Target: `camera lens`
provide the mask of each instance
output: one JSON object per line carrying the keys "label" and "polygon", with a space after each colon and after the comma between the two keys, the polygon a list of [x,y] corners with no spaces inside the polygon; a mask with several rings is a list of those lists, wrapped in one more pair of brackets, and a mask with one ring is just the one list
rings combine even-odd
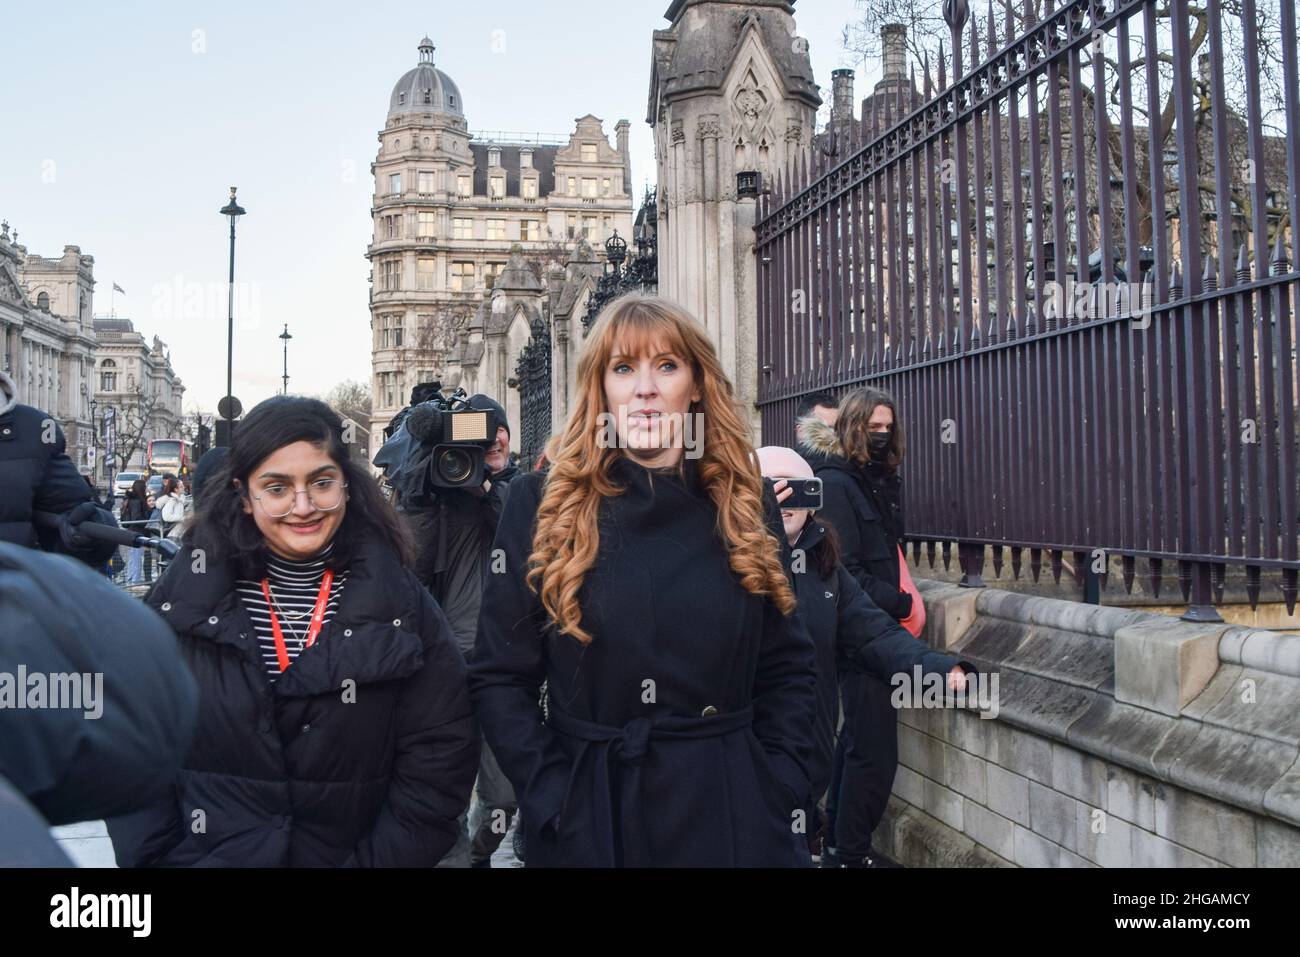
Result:
{"label": "camera lens", "polygon": [[474,466],[473,458],[467,451],[459,448],[450,448],[443,451],[438,460],[438,472],[444,481],[450,484],[459,484],[464,482],[469,478]]}

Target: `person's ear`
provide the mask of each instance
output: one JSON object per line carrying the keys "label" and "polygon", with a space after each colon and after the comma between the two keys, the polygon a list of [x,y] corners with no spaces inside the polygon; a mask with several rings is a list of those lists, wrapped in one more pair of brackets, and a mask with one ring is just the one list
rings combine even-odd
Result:
{"label": "person's ear", "polygon": [[244,489],[241,482],[237,479],[232,479],[232,486],[240,496],[242,511],[246,514],[252,514],[253,510],[251,505],[251,501]]}

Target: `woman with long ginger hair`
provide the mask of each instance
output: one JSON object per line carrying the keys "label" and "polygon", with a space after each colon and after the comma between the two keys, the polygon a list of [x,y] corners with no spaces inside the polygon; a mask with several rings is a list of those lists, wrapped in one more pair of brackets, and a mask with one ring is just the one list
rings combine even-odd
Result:
{"label": "woman with long ginger hair", "polygon": [[530,866],[798,866],[810,863],[803,832],[816,704],[813,649],[782,568],[775,502],[765,497],[744,419],[705,331],[686,312],[662,299],[629,296],[606,307],[579,362],[574,410],[563,432],[548,444],[549,473],[520,476],[510,488],[494,545],[506,559],[502,574],[488,574],[469,681],[482,729],[520,798]]}

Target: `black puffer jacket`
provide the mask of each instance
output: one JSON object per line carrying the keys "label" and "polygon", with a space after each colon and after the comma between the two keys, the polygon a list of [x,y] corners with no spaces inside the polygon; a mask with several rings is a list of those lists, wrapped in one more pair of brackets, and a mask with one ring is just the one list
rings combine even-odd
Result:
{"label": "black puffer jacket", "polygon": [[900,622],[911,612],[912,597],[900,589],[899,547],[904,535],[901,482],[897,474],[875,464],[859,465],[846,457],[834,429],[815,419],[804,419],[803,424],[803,445],[816,455],[815,474],[823,480],[823,515],[838,531],[842,550],[842,563],[878,607]]}
{"label": "black puffer jacket", "polygon": [[[156,614],[77,561],[0,542],[0,793],[5,780],[51,823],[65,824],[135,811],[166,795],[192,737],[197,709],[196,687],[178,653],[174,636]],[[49,837],[44,821],[32,832],[32,810],[14,795],[0,794],[0,866],[45,863],[38,853]]]}
{"label": "black puffer jacket", "polygon": [[108,822],[120,865],[227,866],[434,866],[456,841],[458,816],[466,808],[478,764],[480,743],[467,692],[465,665],[447,622],[434,601],[385,544],[370,541],[350,564],[338,611],[313,646],[302,652],[274,684],[267,679],[251,620],[235,590],[233,571],[184,548],[147,599],[180,637],[181,651],[198,681],[201,702],[198,731],[169,800],[138,816]]}
{"label": "black puffer jacket", "polygon": [[[94,493],[65,452],[66,440],[61,428],[45,412],[16,402],[16,386],[7,374],[0,372],[0,541],[69,554],[93,566],[103,565],[116,549],[116,545],[96,543],[85,549],[67,549],[57,529],[37,528],[33,522],[33,512],[40,511],[64,516],[82,503],[94,503]],[[83,518],[110,525],[116,524],[108,511],[99,509]]]}

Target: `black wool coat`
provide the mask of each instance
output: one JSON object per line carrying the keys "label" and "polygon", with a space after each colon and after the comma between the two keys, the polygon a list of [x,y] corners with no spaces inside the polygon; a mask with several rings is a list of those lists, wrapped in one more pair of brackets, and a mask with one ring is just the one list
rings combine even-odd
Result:
{"label": "black wool coat", "polygon": [[813,800],[819,799],[829,785],[839,705],[839,678],[855,672],[873,675],[888,684],[896,673],[912,677],[918,664],[924,674],[945,674],[962,662],[957,658],[931,649],[878,607],[840,562],[827,576],[822,574],[813,554],[826,536],[826,523],[815,515],[809,519],[791,552],[784,559],[798,598],[799,609],[816,649],[818,702],[815,749],[811,772]]}
{"label": "black wool coat", "polygon": [[[610,473],[625,491],[600,503],[598,557],[578,593],[583,626],[595,636],[588,646],[555,631],[524,578],[545,477],[530,473],[513,480],[494,545],[504,551],[506,571],[488,575],[469,683],[484,734],[518,795],[526,827],[529,866],[807,866],[809,859],[801,821],[807,801],[817,699],[812,642],[797,614],[785,617],[770,600],[747,593],[729,567],[725,545],[715,529],[717,512],[688,460],[684,477],[648,470],[620,456]],[[538,707],[542,682],[547,683],[546,715]]]}
{"label": "black wool coat", "polygon": [[[32,518],[35,510],[63,515],[83,503],[95,501],[95,495],[66,453],[66,440],[62,430],[44,411],[15,402],[13,380],[0,371],[0,542],[64,553],[94,566],[101,566],[118,546],[97,542],[82,551],[70,551],[63,546],[57,529],[36,526]],[[102,509],[95,521],[110,525],[116,524],[110,512]]]}
{"label": "black wool coat", "polygon": [[815,420],[804,420],[804,444],[820,454],[813,470],[823,481],[823,515],[834,527],[839,535],[844,566],[878,607],[900,622],[911,612],[912,597],[900,590],[899,547],[904,535],[901,481],[898,475],[879,467],[861,466],[845,457],[834,430]]}
{"label": "black wool coat", "polygon": [[336,615],[325,624],[315,644],[303,651],[272,685],[260,658],[255,629],[234,588],[233,570],[221,563],[201,564],[191,547],[182,550],[147,601],[171,626],[200,689],[198,731],[168,800],[136,816],[108,822],[120,864],[184,866],[434,866],[456,842],[458,817],[468,802],[479,759],[480,742],[467,695],[464,662],[445,617],[428,594],[385,543],[366,542],[350,565]]}

